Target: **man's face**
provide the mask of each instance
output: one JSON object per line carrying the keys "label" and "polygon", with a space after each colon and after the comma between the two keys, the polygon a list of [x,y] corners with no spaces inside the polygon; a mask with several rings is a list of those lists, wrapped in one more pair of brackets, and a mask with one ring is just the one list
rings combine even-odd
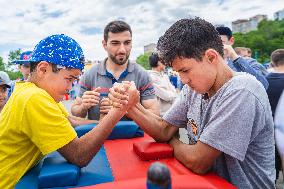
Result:
{"label": "man's face", "polygon": [[205,61],[198,61],[192,58],[175,58],[173,62],[172,61],[173,70],[178,72],[181,79],[182,83],[186,84],[192,89],[196,91],[197,93],[204,94],[211,91],[210,90],[215,82],[216,76],[216,68],[212,66],[212,65]]}
{"label": "man's face", "polygon": [[160,71],[165,71],[166,66],[160,61],[158,61],[158,66]]}
{"label": "man's face", "polygon": [[239,55],[243,57],[248,58],[250,57],[248,51],[246,50],[241,50],[240,54]]}
{"label": "man's face", "polygon": [[234,39],[232,36],[229,40],[228,36],[224,35],[220,35],[221,39],[223,44],[228,45],[233,45],[234,43]]}
{"label": "man's face", "polygon": [[116,64],[121,65],[125,64],[128,60],[132,46],[132,37],[129,31],[123,31],[125,32],[117,33],[113,33],[109,32],[108,35],[108,41],[103,41],[103,45],[108,54],[108,57]]}
{"label": "man's face", "polygon": [[3,107],[5,104],[7,100],[8,96],[8,89],[6,85],[0,85],[0,107]]}
{"label": "man's face", "polygon": [[44,86],[44,90],[45,90],[53,97],[56,102],[62,101],[64,99],[64,95],[67,94],[68,94],[72,87],[72,83],[80,77],[81,71],[78,69],[59,69],[61,70],[57,72],[53,72],[51,66],[50,64],[50,69],[47,69],[45,77],[42,79],[46,80],[43,82],[47,84]]}

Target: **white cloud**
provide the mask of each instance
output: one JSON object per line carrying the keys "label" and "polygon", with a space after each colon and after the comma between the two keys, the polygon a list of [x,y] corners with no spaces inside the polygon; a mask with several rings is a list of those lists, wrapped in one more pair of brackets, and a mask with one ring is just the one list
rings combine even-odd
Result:
{"label": "white cloud", "polygon": [[[7,57],[9,51],[21,48],[24,50],[30,50],[43,38],[51,34],[60,33],[64,33],[76,39],[81,45],[85,53],[87,59],[102,59],[107,55],[101,44],[103,36],[102,31],[106,24],[115,19],[123,19],[131,25],[133,32],[133,47],[131,55],[131,59],[135,59],[138,55],[143,54],[143,46],[156,41],[170,25],[179,19],[191,16],[199,16],[215,24],[221,24],[230,25],[231,21],[238,19],[248,18],[258,14],[267,14],[271,20],[274,13],[284,7],[283,0],[274,0],[273,2],[268,0],[252,0],[248,1],[232,0],[177,0],[173,1],[157,0],[123,0],[119,1],[113,0],[106,0],[102,1],[96,0],[87,0],[80,2],[76,0],[67,0],[63,1],[57,0],[42,1],[34,0],[0,0],[0,17],[1,21],[0,30],[0,56]],[[82,32],[87,27],[88,31]]]}

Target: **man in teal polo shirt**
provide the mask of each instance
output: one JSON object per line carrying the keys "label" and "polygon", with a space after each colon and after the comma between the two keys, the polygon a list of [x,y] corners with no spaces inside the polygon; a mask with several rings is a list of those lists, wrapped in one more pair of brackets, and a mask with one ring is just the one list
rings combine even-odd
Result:
{"label": "man in teal polo shirt", "polygon": [[72,106],[71,109],[72,114],[80,117],[84,117],[88,116],[88,119],[96,120],[100,120],[100,114],[103,115],[107,114],[111,107],[111,105],[107,97],[109,90],[115,82],[121,83],[123,81],[134,81],[134,82],[140,93],[140,101],[145,108],[158,115],[159,115],[159,109],[154,89],[150,77],[144,68],[134,62],[129,61],[129,57],[132,46],[132,32],[130,26],[126,23],[122,21],[112,21],[104,28],[104,39],[102,42],[104,48],[107,52],[108,56],[105,60],[94,66],[81,77],[80,82],[80,86],[79,97]]}

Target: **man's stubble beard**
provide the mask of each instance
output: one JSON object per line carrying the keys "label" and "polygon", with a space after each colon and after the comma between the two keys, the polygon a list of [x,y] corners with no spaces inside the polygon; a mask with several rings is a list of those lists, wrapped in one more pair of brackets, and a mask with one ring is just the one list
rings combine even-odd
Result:
{"label": "man's stubble beard", "polygon": [[129,55],[126,55],[126,57],[123,61],[117,60],[115,56],[111,55],[109,55],[109,57],[112,61],[114,63],[118,65],[123,65],[128,62],[129,56],[131,54],[127,54]]}

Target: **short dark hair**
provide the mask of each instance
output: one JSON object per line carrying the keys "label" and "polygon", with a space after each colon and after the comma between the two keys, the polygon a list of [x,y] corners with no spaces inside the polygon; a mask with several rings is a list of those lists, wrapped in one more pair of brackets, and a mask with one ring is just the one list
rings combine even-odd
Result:
{"label": "short dark hair", "polygon": [[222,26],[218,26],[220,27],[216,27],[217,32],[218,30],[219,35],[223,35],[228,36],[226,37],[230,40],[232,36],[232,32],[230,28],[228,27]]}
{"label": "short dark hair", "polygon": [[186,19],[182,19],[173,24],[165,33],[164,35],[160,37],[158,41],[157,48],[161,57],[168,66],[172,66],[172,62],[175,58],[180,57],[189,58],[193,58],[197,60],[202,60],[202,56],[204,55],[205,51],[211,48],[215,50],[222,56],[224,55],[223,50],[223,45],[220,37],[218,33],[215,29],[213,25],[206,21],[202,19],[197,17],[197,18]]}
{"label": "short dark hair", "polygon": [[273,64],[273,65],[277,67],[278,66],[284,65],[284,49],[278,49],[274,51],[273,51],[271,55],[271,60]]}
{"label": "short dark hair", "polygon": [[[37,65],[41,62],[31,62],[30,65],[30,73],[31,73],[36,70]],[[49,63],[52,67],[52,71],[55,73],[59,72],[60,70],[61,69],[57,67],[57,65],[50,63]],[[67,69],[69,69],[68,67]]]}
{"label": "short dark hair", "polygon": [[149,56],[149,64],[151,68],[154,68],[158,66],[158,64],[159,58],[158,53],[154,52]]}
{"label": "short dark hair", "polygon": [[132,32],[131,28],[126,22],[118,20],[114,21],[113,21],[109,23],[108,23],[104,29],[104,40],[107,41],[108,39],[108,34],[109,32],[114,33],[120,33],[125,31],[129,31],[132,37]]}

